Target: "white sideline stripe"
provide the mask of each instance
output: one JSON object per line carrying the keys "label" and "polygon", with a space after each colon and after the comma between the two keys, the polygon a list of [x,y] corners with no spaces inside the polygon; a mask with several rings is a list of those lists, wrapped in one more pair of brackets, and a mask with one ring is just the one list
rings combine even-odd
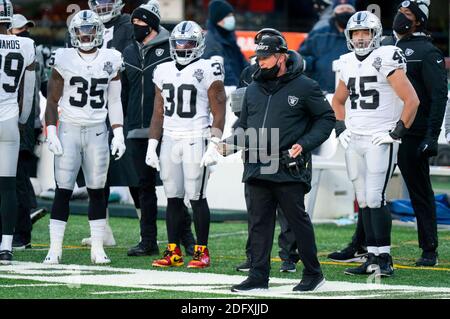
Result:
{"label": "white sideline stripe", "polygon": [[[140,290],[150,290],[179,291],[197,293],[215,294],[227,297],[263,297],[286,298],[302,298],[306,299],[317,298],[370,298],[375,295],[382,296],[400,296],[410,293],[428,293],[434,295],[441,293],[450,294],[450,287],[420,287],[416,286],[356,283],[337,281],[328,281],[315,292],[305,293],[292,292],[292,287],[298,283],[300,279],[270,278],[270,289],[258,292],[234,293],[230,291],[231,285],[241,283],[247,277],[239,275],[230,275],[196,272],[180,272],[144,269],[116,268],[109,266],[61,265],[45,265],[40,263],[20,262],[13,262],[13,265],[0,267],[0,278],[41,281],[47,283],[58,283],[81,287],[83,285],[110,287],[134,288]],[[328,293],[333,295],[322,295]],[[362,294],[358,295],[359,290]]]}
{"label": "white sideline stripe", "polygon": [[89,294],[96,295],[101,295],[118,294],[134,294],[143,293],[156,292],[153,290],[136,290],[134,291],[108,291],[92,292]]}
{"label": "white sideline stripe", "polygon": [[0,284],[0,288],[10,288],[27,287],[42,287],[59,286],[66,286],[66,284],[60,284],[54,283],[56,284],[15,284],[7,285],[9,284],[1,285]]}

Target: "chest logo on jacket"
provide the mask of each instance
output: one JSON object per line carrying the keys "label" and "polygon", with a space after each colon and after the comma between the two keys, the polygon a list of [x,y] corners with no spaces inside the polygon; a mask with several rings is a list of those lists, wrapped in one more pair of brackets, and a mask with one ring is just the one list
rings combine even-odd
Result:
{"label": "chest logo on jacket", "polygon": [[160,57],[161,56],[164,54],[164,49],[159,48],[155,50],[155,52],[156,56]]}
{"label": "chest logo on jacket", "polygon": [[299,98],[295,96],[288,96],[288,102],[291,107],[292,107],[298,104]]}
{"label": "chest logo on jacket", "polygon": [[204,71],[200,69],[199,69],[195,70],[195,71],[193,75],[193,77],[195,77],[198,81],[200,83],[204,77]]}
{"label": "chest logo on jacket", "polygon": [[412,56],[410,55],[414,54],[415,51],[409,48],[408,47],[405,51],[405,55],[408,56]]}

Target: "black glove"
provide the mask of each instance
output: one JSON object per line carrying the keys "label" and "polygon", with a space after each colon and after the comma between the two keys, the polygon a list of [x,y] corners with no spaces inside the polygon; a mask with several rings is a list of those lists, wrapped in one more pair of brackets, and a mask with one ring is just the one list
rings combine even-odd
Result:
{"label": "black glove", "polygon": [[438,138],[431,137],[429,136],[425,136],[418,149],[419,155],[422,155],[428,157],[432,157],[437,155],[438,153]]}

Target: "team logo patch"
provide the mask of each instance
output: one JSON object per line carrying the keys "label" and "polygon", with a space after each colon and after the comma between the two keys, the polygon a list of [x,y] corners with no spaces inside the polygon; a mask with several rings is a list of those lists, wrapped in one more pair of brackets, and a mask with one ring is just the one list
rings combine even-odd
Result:
{"label": "team logo patch", "polygon": [[111,62],[107,61],[108,62],[105,62],[103,70],[104,71],[108,73],[110,76],[113,72],[113,64]]}
{"label": "team logo patch", "polygon": [[292,107],[298,104],[299,98],[295,96],[288,96],[288,102],[291,107]]}
{"label": "team logo patch", "polygon": [[161,56],[164,54],[164,49],[159,48],[155,50],[155,52],[156,56],[160,57]]}
{"label": "team logo patch", "polygon": [[409,48],[408,47],[405,51],[405,55],[408,56],[412,56],[410,55],[414,54],[415,51]]}
{"label": "team logo patch", "polygon": [[380,71],[382,64],[382,59],[380,57],[376,57],[373,64],[372,64],[374,68],[378,71]]}
{"label": "team logo patch", "polygon": [[198,81],[200,83],[204,77],[204,71],[200,69],[198,69],[194,72],[193,77],[195,77]]}

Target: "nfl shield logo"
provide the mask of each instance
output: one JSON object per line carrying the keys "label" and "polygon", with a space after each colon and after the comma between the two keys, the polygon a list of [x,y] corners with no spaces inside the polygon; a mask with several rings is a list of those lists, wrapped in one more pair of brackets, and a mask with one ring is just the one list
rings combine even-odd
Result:
{"label": "nfl shield logo", "polygon": [[195,77],[198,81],[200,83],[204,77],[204,73],[203,70],[199,69],[198,69],[194,72],[193,77]]}
{"label": "nfl shield logo", "polygon": [[158,50],[157,48],[155,52],[156,56],[157,56],[159,57],[163,55],[164,51],[164,49],[158,48]]}
{"label": "nfl shield logo", "polygon": [[108,61],[109,62],[105,62],[103,70],[104,71],[108,73],[110,76],[113,72],[113,67],[112,63]]}
{"label": "nfl shield logo", "polygon": [[407,56],[411,56],[415,51],[409,48],[408,47],[405,51],[405,55]]}
{"label": "nfl shield logo", "polygon": [[295,96],[288,96],[288,102],[291,107],[292,107],[298,104],[299,98]]}
{"label": "nfl shield logo", "polygon": [[374,60],[374,63],[372,64],[374,68],[378,71],[380,71],[380,70],[382,66],[382,59],[380,57],[376,57]]}

